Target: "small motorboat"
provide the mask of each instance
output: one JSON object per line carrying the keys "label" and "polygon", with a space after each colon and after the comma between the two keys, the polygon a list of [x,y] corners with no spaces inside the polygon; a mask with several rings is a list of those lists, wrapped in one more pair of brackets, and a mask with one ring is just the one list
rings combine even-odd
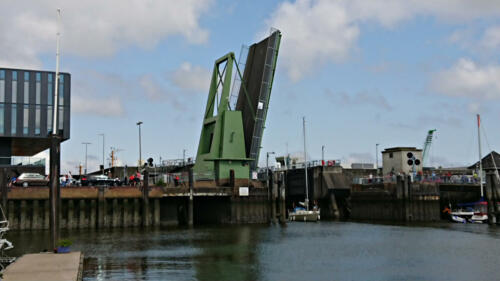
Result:
{"label": "small motorboat", "polygon": [[468,221],[464,218],[459,216],[453,215],[451,215],[450,218],[452,222],[462,223],[466,223]]}
{"label": "small motorboat", "polygon": [[319,210],[308,210],[298,207],[293,210],[293,211],[289,213],[289,219],[292,221],[314,222],[320,220],[320,214]]}

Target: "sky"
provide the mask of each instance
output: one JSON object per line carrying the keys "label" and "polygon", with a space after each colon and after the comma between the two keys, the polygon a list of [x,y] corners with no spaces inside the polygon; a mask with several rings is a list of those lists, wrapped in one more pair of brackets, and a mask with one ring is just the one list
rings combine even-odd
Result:
{"label": "sky", "polygon": [[[397,146],[413,146],[422,148],[428,129],[438,129],[431,147],[429,164],[435,166],[462,166],[471,164],[478,159],[476,114],[481,114],[483,153],[500,149],[500,0],[298,0],[294,1],[164,0],[94,0],[78,1],[46,0],[26,1],[0,0],[0,67],[54,70],[57,22],[56,9],[61,8],[61,71],[71,73],[71,138],[62,144],[62,173],[78,171],[78,165],[85,163],[85,148],[82,142],[88,142],[88,171],[96,170],[102,161],[102,138],[99,134],[105,134],[105,159],[109,158],[111,147],[118,149],[118,164],[136,165],[139,156],[138,121],[142,121],[142,159],[180,159],[185,148],[187,157],[195,158],[214,60],[229,52],[239,54],[243,45],[250,45],[267,36],[273,27],[282,31],[282,39],[259,163],[264,164],[266,152],[299,154],[302,150],[302,116],[306,117],[309,159],[321,159],[321,147],[325,145],[325,159],[339,159],[346,165],[356,162],[374,162],[376,142],[381,149]],[[47,150],[38,156],[47,157]]]}

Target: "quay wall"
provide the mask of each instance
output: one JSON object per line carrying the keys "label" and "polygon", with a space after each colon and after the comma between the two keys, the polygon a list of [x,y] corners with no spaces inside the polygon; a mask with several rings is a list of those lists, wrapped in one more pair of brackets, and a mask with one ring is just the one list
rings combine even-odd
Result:
{"label": "quay wall", "polygon": [[431,183],[413,183],[407,178],[399,177],[397,183],[391,183],[368,185],[353,185],[352,188],[350,201],[351,205],[351,218],[357,220],[376,220],[399,221],[438,221],[441,219],[440,204],[439,185]]}
{"label": "quay wall", "polygon": [[[270,219],[270,206],[267,196],[267,189],[261,188],[250,189],[249,197],[240,197],[235,194],[235,188],[195,188],[191,202],[189,188],[184,187],[174,188],[165,188],[152,186],[148,188],[148,192],[143,192],[142,187],[83,187],[61,188],[60,203],[60,229],[104,228],[148,226],[160,226],[216,223],[225,224],[248,223],[267,223]],[[47,187],[14,187],[8,191],[4,209],[8,220],[10,229],[28,230],[35,229],[49,229],[49,191]],[[190,203],[193,211],[193,221],[190,222],[189,215]]]}

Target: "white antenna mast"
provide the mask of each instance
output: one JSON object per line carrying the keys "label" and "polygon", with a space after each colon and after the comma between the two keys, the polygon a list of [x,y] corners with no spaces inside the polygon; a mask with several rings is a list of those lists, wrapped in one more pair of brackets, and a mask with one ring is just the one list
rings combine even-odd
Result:
{"label": "white antenna mast", "polygon": [[56,62],[55,83],[54,106],[53,113],[53,126],[52,133],[53,135],[57,135],[58,119],[57,120],[58,111],[58,107],[59,75],[59,67],[60,45],[60,32],[59,27],[60,29],[61,10],[57,8],[57,13],[58,17],[57,22],[57,31],[56,35],[57,37],[56,58]]}

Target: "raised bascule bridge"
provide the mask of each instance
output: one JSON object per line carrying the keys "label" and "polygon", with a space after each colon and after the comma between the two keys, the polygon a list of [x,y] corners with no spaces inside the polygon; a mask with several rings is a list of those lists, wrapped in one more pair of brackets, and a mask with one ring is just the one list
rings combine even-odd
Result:
{"label": "raised bascule bridge", "polygon": [[[273,30],[268,37],[257,43],[242,49],[242,54],[237,62],[234,53],[228,53],[215,61],[206,106],[203,117],[197,155],[194,166],[189,160],[184,167],[178,167],[180,178],[175,185],[161,186],[157,185],[150,179],[157,175],[154,169],[145,168],[143,186],[98,186],[66,187],[61,189],[60,212],[60,228],[98,228],[140,226],[149,226],[210,223],[265,223],[277,217],[276,206],[271,207],[270,193],[266,183],[257,180],[257,166],[277,61],[281,37],[280,30]],[[8,211],[9,220],[13,229],[49,229],[49,190],[44,187],[13,188],[1,199]],[[280,212],[284,217],[285,211]],[[114,177],[120,176],[114,173]]]}

